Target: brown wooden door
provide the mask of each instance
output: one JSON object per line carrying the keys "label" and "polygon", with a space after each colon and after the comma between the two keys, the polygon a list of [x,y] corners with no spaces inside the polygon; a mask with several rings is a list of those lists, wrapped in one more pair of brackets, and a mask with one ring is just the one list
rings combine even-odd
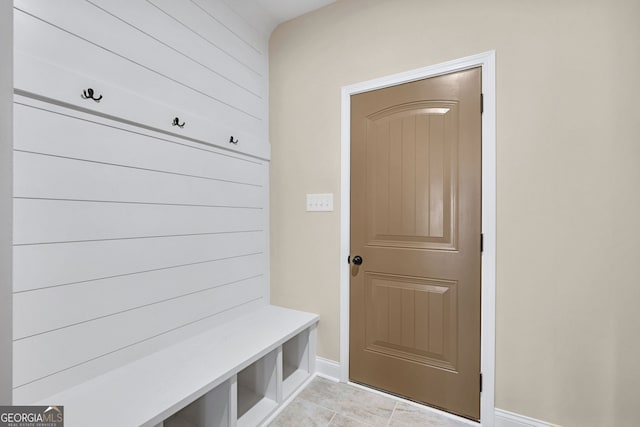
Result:
{"label": "brown wooden door", "polygon": [[[350,379],[473,419],[479,420],[480,402],[479,378],[480,372],[481,163],[481,68],[468,70],[351,96],[351,248],[350,317]],[[353,263],[355,255],[363,258],[360,266]]]}

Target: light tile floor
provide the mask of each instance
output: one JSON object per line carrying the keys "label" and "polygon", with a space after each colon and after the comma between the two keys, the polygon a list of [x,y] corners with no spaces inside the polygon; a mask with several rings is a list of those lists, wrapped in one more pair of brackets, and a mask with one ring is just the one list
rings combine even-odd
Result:
{"label": "light tile floor", "polygon": [[429,427],[466,427],[479,425],[473,423],[448,417],[419,406],[406,403],[390,396],[386,396],[347,384],[338,383],[316,376],[273,421],[268,427],[369,427],[373,426],[388,427],[420,426]]}

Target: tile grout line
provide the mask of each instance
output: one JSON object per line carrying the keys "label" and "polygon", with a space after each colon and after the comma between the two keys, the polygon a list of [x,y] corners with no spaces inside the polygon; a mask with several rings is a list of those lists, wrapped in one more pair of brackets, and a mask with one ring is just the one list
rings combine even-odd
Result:
{"label": "tile grout line", "polygon": [[430,414],[446,419],[450,422],[452,421],[462,427],[480,427],[480,423],[458,416],[428,405],[409,400],[400,396],[395,395],[383,392],[379,390],[356,383],[345,383],[349,386],[391,399],[399,404],[404,404],[417,409],[422,412],[425,411]]}
{"label": "tile grout line", "polygon": [[333,415],[329,421],[327,425],[327,427],[331,426],[331,424],[335,418],[337,414],[337,412],[333,411]]}
{"label": "tile grout line", "polygon": [[391,423],[393,417],[395,413],[397,407],[400,402],[396,401],[393,408],[391,415],[388,420],[386,426],[387,427],[389,427]]}
{"label": "tile grout line", "polygon": [[[433,427],[443,426],[442,422],[450,421],[446,425],[453,426],[452,422],[459,427],[479,427],[479,425],[454,420],[452,416],[435,409],[391,395],[385,395],[379,391],[354,384],[329,382],[331,386],[338,386],[338,390],[333,387],[325,392],[332,392],[331,401],[326,403],[332,403],[337,397],[343,404],[338,404],[336,409],[325,406],[312,399],[315,397],[323,400],[322,396],[315,396],[322,390],[317,390],[309,396],[311,399],[296,395],[295,401],[304,402],[316,408],[321,408],[333,414],[327,424],[318,424],[327,427],[337,426],[342,422],[350,423],[355,422],[358,426],[367,427],[374,427],[384,420],[381,414],[377,415],[360,406],[360,401],[350,402],[349,406],[344,406],[345,400],[357,399],[360,392],[364,392],[368,395],[377,395],[393,401],[392,411],[383,427],[390,427],[395,424],[395,413],[398,412],[400,418],[404,418],[403,411],[400,406],[408,405],[411,412],[418,411],[416,415],[422,420],[420,425]],[[373,424],[369,424],[372,420],[365,416],[366,420],[353,415],[349,412],[353,408],[365,409],[368,414],[376,418]],[[313,380],[322,383],[328,380],[318,378]],[[344,408],[350,415],[343,413]],[[310,381],[307,387],[312,386]],[[344,395],[342,400],[339,395]]]}
{"label": "tile grout line", "polygon": [[334,410],[319,404],[316,402],[311,401],[302,397],[297,396],[296,399],[299,399],[318,407],[319,407],[334,413],[334,417],[336,413],[337,415],[338,413],[338,412]]}
{"label": "tile grout line", "polygon": [[[299,396],[298,398],[306,401],[315,405],[326,409],[336,413],[336,415],[356,422],[360,425],[368,427],[375,427],[375,424],[371,424],[363,419],[351,416],[337,410],[332,409],[319,404],[318,403],[304,398]],[[334,384],[339,386],[337,387],[344,388],[347,390],[351,389],[355,390],[369,394],[382,395],[378,393],[372,393],[372,391],[367,389],[363,387],[353,387],[352,385],[338,382]],[[394,409],[398,402],[393,399],[391,399],[394,403]],[[385,427],[389,424],[389,418],[385,424]],[[384,419],[383,417],[377,416],[375,417]],[[393,409],[391,414],[393,416]],[[322,381],[326,381],[324,378]],[[357,403],[355,406],[358,407]]]}
{"label": "tile grout line", "polygon": [[375,425],[369,424],[369,423],[357,418],[343,414],[338,414],[337,412],[337,414],[346,419],[354,421],[357,423],[367,427],[375,427]]}
{"label": "tile grout line", "polygon": [[[357,422],[368,427],[374,427],[373,425],[366,422],[360,419],[349,416],[343,413],[341,413],[335,410],[319,404],[318,403],[304,398],[299,396],[297,396],[295,400],[301,400],[306,402],[317,407],[325,409],[334,413],[334,414],[329,422],[328,426],[330,426],[333,421],[338,415],[340,416]],[[397,403],[397,401],[394,405],[394,410]],[[387,423],[386,425],[388,425],[388,421]],[[393,410],[392,413],[393,415]]]}

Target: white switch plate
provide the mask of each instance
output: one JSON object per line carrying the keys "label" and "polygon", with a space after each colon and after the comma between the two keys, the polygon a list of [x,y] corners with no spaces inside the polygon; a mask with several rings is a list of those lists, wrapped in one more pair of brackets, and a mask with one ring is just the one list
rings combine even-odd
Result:
{"label": "white switch plate", "polygon": [[322,193],[320,194],[306,194],[306,211],[333,211],[333,193]]}

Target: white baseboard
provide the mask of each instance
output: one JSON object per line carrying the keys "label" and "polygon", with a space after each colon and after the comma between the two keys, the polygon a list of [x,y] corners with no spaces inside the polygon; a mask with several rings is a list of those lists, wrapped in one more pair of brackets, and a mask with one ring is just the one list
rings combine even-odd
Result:
{"label": "white baseboard", "polygon": [[560,426],[518,414],[497,408],[495,410],[495,427],[560,427]]}
{"label": "white baseboard", "polygon": [[335,381],[340,381],[341,368],[339,363],[331,360],[320,357],[316,357],[316,373],[319,375]]}

